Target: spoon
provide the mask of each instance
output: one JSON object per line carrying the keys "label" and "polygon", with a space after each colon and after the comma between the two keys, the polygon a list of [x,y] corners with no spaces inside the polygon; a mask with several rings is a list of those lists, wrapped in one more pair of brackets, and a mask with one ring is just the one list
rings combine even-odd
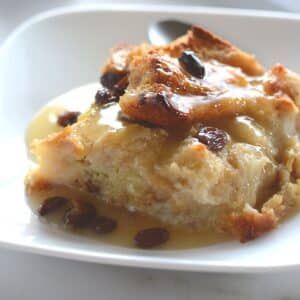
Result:
{"label": "spoon", "polygon": [[180,36],[183,35],[190,29],[191,25],[180,21],[172,20],[162,20],[164,21],[159,21],[151,25],[148,31],[148,37],[151,43],[155,45],[163,45],[169,43]]}

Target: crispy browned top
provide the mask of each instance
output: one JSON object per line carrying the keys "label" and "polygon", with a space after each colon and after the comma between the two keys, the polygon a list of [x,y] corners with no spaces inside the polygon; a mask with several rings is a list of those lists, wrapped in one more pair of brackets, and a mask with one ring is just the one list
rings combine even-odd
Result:
{"label": "crispy browned top", "polygon": [[[128,85],[124,93],[120,98],[120,105],[124,113],[134,119],[145,121],[160,126],[172,127],[189,125],[194,123],[221,117],[226,117],[238,114],[247,114],[255,117],[258,107],[266,107],[266,112],[282,109],[286,112],[292,113],[297,110],[289,94],[270,88],[270,78],[275,76],[270,72],[266,73],[253,56],[244,52],[217,36],[199,27],[194,26],[186,35],[163,47],[144,45],[137,47],[120,46],[114,49],[110,59],[104,68],[104,74],[125,74]],[[192,51],[200,60],[205,72],[203,77],[195,76],[179,61],[184,51]]]}

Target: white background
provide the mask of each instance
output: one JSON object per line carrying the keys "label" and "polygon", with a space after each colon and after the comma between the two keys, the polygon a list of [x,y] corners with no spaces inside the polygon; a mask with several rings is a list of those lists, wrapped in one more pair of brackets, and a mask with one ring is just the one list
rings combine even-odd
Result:
{"label": "white background", "polygon": [[[30,254],[20,253],[0,249],[0,300],[12,299],[33,300],[38,299],[49,300],[62,299],[66,300],[99,299],[145,300],[152,299],[169,300],[191,300],[195,299],[214,300],[256,299],[269,300],[300,300],[299,275],[300,271],[287,273],[238,275],[194,273],[158,271],[128,268],[112,267],[93,264],[70,261]],[[102,1],[41,0],[35,1],[0,0],[0,44],[14,28],[27,18],[39,12],[59,6],[93,3],[98,3]],[[208,4],[222,6],[295,11],[300,12],[300,0],[240,1],[226,0],[210,1],[185,0],[186,5]],[[176,1],[168,1],[148,0],[147,3],[176,3]],[[119,2],[141,3],[141,1],[115,1],[114,5]]]}

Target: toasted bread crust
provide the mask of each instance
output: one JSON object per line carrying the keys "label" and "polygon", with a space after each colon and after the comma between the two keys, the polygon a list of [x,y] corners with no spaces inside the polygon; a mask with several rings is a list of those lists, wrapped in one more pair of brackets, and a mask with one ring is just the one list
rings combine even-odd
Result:
{"label": "toasted bread crust", "polygon": [[175,48],[178,54],[184,49],[186,48],[195,50],[203,59],[213,59],[217,60],[221,62],[232,66],[241,68],[246,74],[253,76],[258,76],[264,74],[264,69],[256,60],[254,56],[247,53],[241,50],[234,46],[229,42],[214,34],[198,26],[193,26],[186,36],[181,38],[174,42],[170,45],[170,49]]}
{"label": "toasted bread crust", "polygon": [[[229,218],[229,224],[231,224],[231,233],[235,235],[239,238],[240,242],[244,243],[254,239],[269,231],[275,227],[276,223],[274,219],[271,215],[263,214],[256,212],[244,212],[239,214],[233,213]],[[228,231],[228,226],[227,229]]]}
{"label": "toasted bread crust", "polygon": [[[276,109],[289,114],[297,113],[294,94],[271,79],[287,72],[284,67],[275,67],[271,73],[266,73],[253,56],[242,51],[221,38],[195,25],[186,35],[165,46],[161,47],[146,45],[139,47],[118,47],[113,50],[112,55],[104,69],[105,72],[124,72],[129,83],[124,95],[120,99],[120,105],[124,113],[133,119],[150,123],[155,126],[170,127],[186,127],[199,122],[253,112],[255,118],[255,112],[252,108],[256,105],[264,105],[271,106],[270,110]],[[205,77],[201,79],[195,78],[182,67],[178,59],[184,50],[192,50],[202,59],[206,72]],[[164,95],[165,99],[161,101],[160,95]],[[278,88],[283,92],[279,96]],[[152,96],[147,99],[148,94]],[[153,96],[156,93],[158,97]]]}

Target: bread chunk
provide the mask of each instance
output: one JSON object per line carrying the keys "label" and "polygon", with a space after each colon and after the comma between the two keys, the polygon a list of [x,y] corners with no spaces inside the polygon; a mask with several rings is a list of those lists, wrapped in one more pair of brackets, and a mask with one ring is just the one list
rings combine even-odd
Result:
{"label": "bread chunk", "polygon": [[[122,209],[138,211],[152,216],[166,223],[197,230],[203,228],[228,232],[243,242],[253,239],[274,228],[291,207],[295,207],[300,197],[299,127],[300,77],[279,64],[270,71],[265,71],[253,57],[213,34],[195,25],[186,35],[165,46],[158,47],[144,44],[138,47],[121,45],[113,49],[110,57],[103,69],[101,81],[106,92],[81,116],[76,123],[33,143],[32,150],[39,164],[27,174],[26,181],[27,190],[30,195],[51,186],[66,186],[94,194],[96,201],[109,203]],[[108,117],[117,122],[106,123],[102,121]]]}

